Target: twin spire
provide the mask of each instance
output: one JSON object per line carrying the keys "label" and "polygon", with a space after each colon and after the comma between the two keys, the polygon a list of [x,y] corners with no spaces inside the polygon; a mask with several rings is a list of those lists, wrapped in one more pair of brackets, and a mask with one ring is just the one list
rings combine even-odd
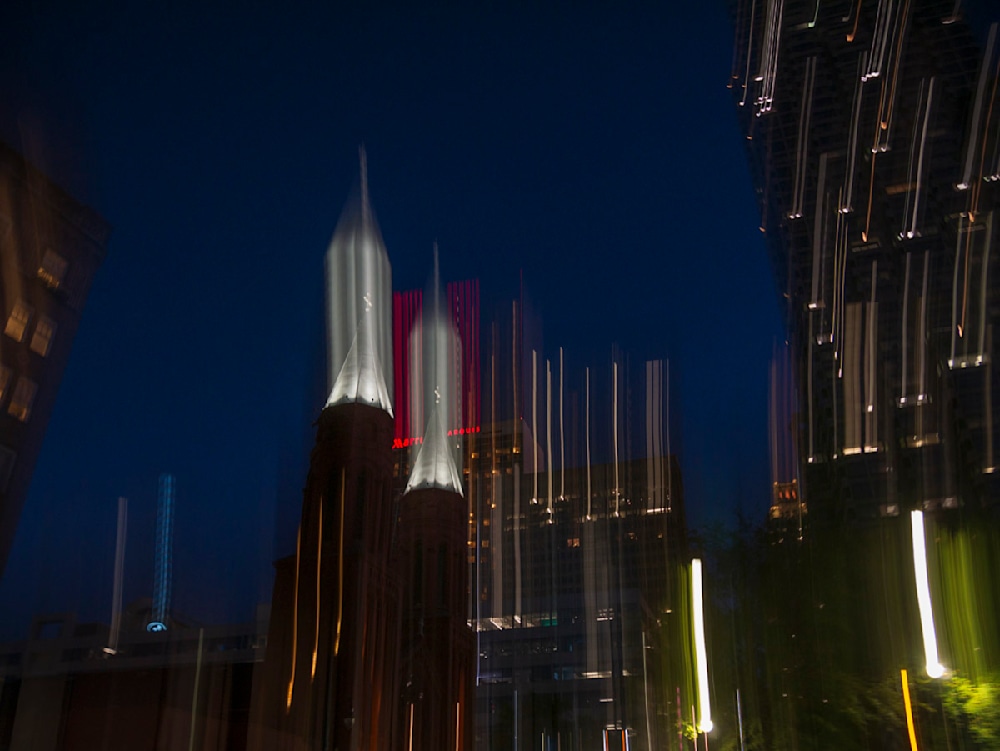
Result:
{"label": "twin spire", "polygon": [[[360,201],[350,202],[343,212],[332,237],[326,257],[326,297],[330,385],[326,406],[362,402],[393,415],[391,281],[391,270],[386,249],[369,203],[365,149],[359,148],[360,173]],[[437,247],[435,243],[433,277],[420,322],[423,353],[414,363],[419,371],[411,374],[412,383],[426,384],[425,393],[416,396],[427,409],[426,433],[417,454],[406,492],[422,488],[440,488],[462,494],[461,480],[446,431],[451,421],[461,418],[453,403],[461,395],[456,356],[460,361],[460,346],[454,327],[441,299]]]}

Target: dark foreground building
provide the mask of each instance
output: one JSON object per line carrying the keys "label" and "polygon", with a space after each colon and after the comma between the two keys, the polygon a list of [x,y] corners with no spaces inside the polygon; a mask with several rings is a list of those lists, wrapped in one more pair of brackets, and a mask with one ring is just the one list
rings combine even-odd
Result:
{"label": "dark foreground building", "polygon": [[66,194],[11,148],[0,142],[0,312],[5,316],[0,341],[0,576],[4,570],[33,471],[94,273],[104,258],[110,227],[101,217]]}
{"label": "dark foreground building", "polygon": [[[789,331],[787,349],[777,354],[772,380],[772,500],[768,536],[741,540],[729,550],[734,596],[723,611],[736,626],[728,636],[735,670],[715,684],[721,696],[737,697],[749,745],[773,748],[997,748],[994,702],[969,698],[996,695],[1000,670],[997,523],[1000,500],[996,459],[998,378],[994,370],[1000,308],[995,249],[1000,238],[1000,101],[997,97],[1000,49],[996,23],[978,41],[964,16],[965,4],[939,0],[813,2],[809,0],[741,0],[732,4],[737,35],[731,85],[750,158],[766,238]],[[716,655],[728,648],[726,638],[715,638]]]}
{"label": "dark foreground building", "polygon": [[[327,260],[342,291],[328,284],[331,329],[348,321],[349,346],[331,371],[331,393],[321,414],[304,495],[296,554],[277,563],[267,657],[254,690],[254,728],[251,749],[392,749],[399,694],[399,589],[391,564],[394,527],[392,468],[393,419],[390,392],[385,380],[382,356],[391,349],[381,335],[380,320],[388,326],[391,298],[380,293],[389,285],[386,251],[369,208],[363,176],[361,205],[343,216],[333,238]],[[338,338],[330,331],[331,350]]]}

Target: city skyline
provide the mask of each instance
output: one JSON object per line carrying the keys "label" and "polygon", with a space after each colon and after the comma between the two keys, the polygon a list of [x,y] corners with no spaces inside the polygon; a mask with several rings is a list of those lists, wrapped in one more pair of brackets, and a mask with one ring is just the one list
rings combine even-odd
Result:
{"label": "city skyline", "polygon": [[[5,66],[3,82],[21,95],[20,123],[4,124],[10,139],[33,119],[41,124],[43,166],[107,215],[114,229],[109,254],[87,312],[43,454],[20,551],[30,582],[0,582],[0,594],[45,610],[65,601],[63,561],[45,558],[43,542],[65,543],[85,509],[111,535],[116,497],[129,496],[131,529],[153,529],[154,490],[148,480],[170,466],[185,495],[175,522],[175,609],[213,619],[267,598],[273,499],[278,489],[301,490],[302,477],[279,478],[282,465],[300,462],[311,372],[322,367],[322,256],[356,173],[356,148],[364,142],[369,156],[369,187],[391,257],[396,290],[420,287],[427,278],[435,237],[447,279],[478,279],[484,312],[515,296],[522,282],[543,325],[547,357],[563,345],[568,364],[605,361],[615,341],[638,358],[670,356],[679,423],[674,449],[681,452],[693,520],[728,519],[740,504],[759,515],[767,505],[767,362],[779,328],[776,297],[756,223],[748,174],[727,90],[732,34],[722,10],[689,11],[687,19],[634,9],[618,14],[587,10],[565,31],[559,13],[476,15],[349,14],[338,19],[336,41],[321,37],[322,17],[265,35],[269,15],[247,17],[231,31],[231,55],[217,45],[218,14],[193,27],[182,13],[154,26],[139,19],[94,17],[103,30],[96,48],[74,35],[71,12],[42,20],[20,15],[6,26],[26,30],[9,48],[20,67]],[[65,553],[104,570],[107,545],[96,541]],[[226,589],[221,572],[236,563],[257,572],[257,582]],[[676,110],[683,92],[705,97],[706,121]],[[162,83],[140,91],[131,71],[142,70]],[[675,73],[695,53],[705,62],[679,80]],[[126,566],[126,580],[150,581],[139,562]],[[208,546],[222,528],[241,548]],[[678,21],[696,33],[664,46]],[[191,52],[163,67],[174,40]],[[62,159],[65,144],[87,145],[79,159]],[[273,78],[263,74],[263,60],[286,65]],[[309,36],[294,54],[290,43],[298,32]],[[135,106],[123,108],[119,94],[127,90]],[[72,71],[63,54],[80,52]]]}

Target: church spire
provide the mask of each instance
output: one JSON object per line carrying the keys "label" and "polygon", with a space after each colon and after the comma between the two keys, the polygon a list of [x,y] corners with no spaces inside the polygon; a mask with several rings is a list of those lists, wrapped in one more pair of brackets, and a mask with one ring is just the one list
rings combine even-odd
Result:
{"label": "church spire", "polygon": [[354,200],[345,207],[330,243],[326,258],[326,292],[329,388],[327,406],[347,402],[369,403],[392,414],[393,376],[392,363],[391,268],[383,240],[371,207],[368,192],[367,155],[362,144],[359,148],[360,201]]}

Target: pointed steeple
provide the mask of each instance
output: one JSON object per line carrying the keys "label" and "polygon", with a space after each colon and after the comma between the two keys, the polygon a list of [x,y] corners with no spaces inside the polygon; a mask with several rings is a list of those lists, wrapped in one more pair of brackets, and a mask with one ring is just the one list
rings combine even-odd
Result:
{"label": "pointed steeple", "polygon": [[439,488],[463,495],[461,480],[449,447],[442,417],[441,405],[439,401],[432,409],[423,442],[419,448],[405,491],[406,493],[423,488]]}
{"label": "pointed steeple", "polygon": [[366,310],[359,323],[350,349],[335,382],[326,406],[332,406],[345,403],[363,403],[382,409],[392,415],[392,407],[374,339],[370,313],[371,307],[370,300],[365,296]]}
{"label": "pointed steeple", "polygon": [[392,414],[393,375],[392,364],[391,269],[383,240],[371,209],[368,193],[367,160],[365,149],[362,145],[359,149],[360,201],[354,200],[344,209],[330,243],[326,258],[326,301],[327,315],[329,392],[328,405],[351,401],[360,401],[379,406]]}

